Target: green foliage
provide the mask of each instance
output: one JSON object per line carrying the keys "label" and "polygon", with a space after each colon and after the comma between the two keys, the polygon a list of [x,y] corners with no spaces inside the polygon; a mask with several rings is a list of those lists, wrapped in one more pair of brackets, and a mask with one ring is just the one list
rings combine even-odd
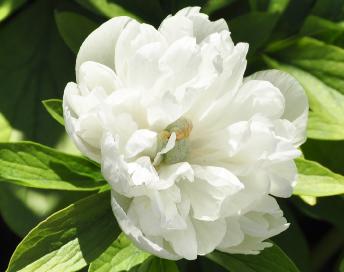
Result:
{"label": "green foliage", "polygon": [[0,180],[29,187],[46,189],[69,190],[96,190],[105,184],[97,166],[85,159],[76,156],[65,154],[56,150],[35,143],[25,142],[18,143],[0,143]]}
{"label": "green foliage", "polygon": [[227,254],[220,252],[216,251],[206,256],[223,267],[227,269],[231,272],[264,272],[268,271],[281,272],[299,272],[298,268],[292,262],[283,252],[276,244],[274,246],[263,251],[258,255],[245,255]]}
{"label": "green foliage", "polygon": [[62,100],[60,99],[49,99],[42,101],[42,102],[44,106],[49,113],[56,121],[62,125],[64,125],[63,111],[62,104]]}
{"label": "green foliage", "polygon": [[153,256],[148,259],[141,265],[130,270],[130,272],[179,272],[179,270],[175,262],[163,259],[161,259]]}
{"label": "green foliage", "polygon": [[0,112],[0,142],[4,142],[9,140],[10,138],[11,132],[11,128],[8,122],[2,114]]}
{"label": "green foliage", "polygon": [[27,1],[25,0],[1,0],[0,3],[0,22],[4,20],[9,16],[17,9]]}
{"label": "green foliage", "polygon": [[344,177],[338,174],[333,173],[333,172],[316,162],[303,159],[300,158],[296,160],[298,171],[298,181],[294,190],[294,194],[299,195],[313,196],[317,197],[344,194]]}
{"label": "green foliage", "polygon": [[19,237],[23,237],[34,227],[41,221],[42,221],[51,214],[90,194],[89,192],[63,191],[36,189],[19,186],[12,184],[0,183],[0,212],[3,219]]}
{"label": "green foliage", "polygon": [[78,51],[82,43],[86,38],[93,30],[97,28],[98,24],[84,16],[71,12],[56,12],[55,17],[56,23],[61,36],[70,49],[76,54]]}
{"label": "green foliage", "polygon": [[54,10],[53,1],[39,0],[31,4],[5,23],[0,26],[0,38],[1,42],[0,51],[0,80],[1,84],[0,101],[0,110],[15,129],[22,131],[27,139],[50,145],[56,144],[64,129],[48,116],[40,102],[45,99],[58,98],[62,95],[66,82],[71,81],[74,76],[74,59],[73,55],[60,37],[55,24],[53,14]]}
{"label": "green foliage", "polygon": [[135,247],[125,235],[121,234],[98,258],[91,263],[89,268],[89,272],[115,272],[128,271],[134,267],[142,263],[150,257],[150,254],[142,251]]}
{"label": "green foliage", "polygon": [[[231,29],[233,38],[236,42],[241,41],[250,43],[250,54],[254,54],[255,51],[264,45],[264,44],[269,38],[276,23],[278,18],[278,13],[257,12],[252,12],[236,18],[231,21]],[[258,32],[254,29],[252,27],[253,24],[257,25],[257,27],[262,30]]]}
{"label": "green foliage", "polygon": [[24,239],[16,249],[12,257],[7,271],[10,272],[19,270],[24,272],[49,271],[62,271],[67,272],[81,269],[94,260],[116,239],[120,232],[113,215],[109,204],[110,198],[108,190],[107,192],[96,194],[77,202],[62,210],[54,214],[34,228]]}
{"label": "green foliage", "polygon": [[272,238],[275,243],[280,247],[297,266],[302,272],[312,272],[311,267],[311,262],[310,249],[303,230],[300,225],[294,212],[288,204],[288,201],[279,199],[279,204],[287,220],[290,224],[288,230]]}

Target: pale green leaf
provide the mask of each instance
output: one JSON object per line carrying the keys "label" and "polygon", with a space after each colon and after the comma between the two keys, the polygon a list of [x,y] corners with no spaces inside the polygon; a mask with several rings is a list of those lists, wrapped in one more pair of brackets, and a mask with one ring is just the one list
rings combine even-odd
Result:
{"label": "pale green leaf", "polygon": [[105,193],[96,194],[77,202],[62,210],[54,214],[34,228],[17,247],[10,261],[7,272],[21,271],[22,272],[67,272],[78,271],[97,258],[119,235],[120,231],[112,212],[110,202],[110,192],[103,192]]}
{"label": "pale green leaf", "polygon": [[132,268],[140,264],[149,258],[150,254],[140,250],[133,245],[127,237],[123,234],[121,234],[114,243],[99,256],[96,260],[91,263],[89,268],[89,272],[113,272],[128,271]]}
{"label": "pale green leaf", "polygon": [[0,112],[0,142],[5,142],[9,140],[11,135],[11,128],[8,122],[2,114]]}
{"label": "pale green leaf", "polygon": [[298,158],[296,162],[298,170],[298,178],[297,183],[294,189],[294,194],[298,195],[315,196],[315,197],[328,196],[342,194],[344,193],[344,177],[338,174],[333,173],[333,172],[316,162]]}
{"label": "pale green leaf", "polygon": [[56,121],[62,125],[64,125],[63,111],[62,104],[62,100],[60,99],[49,99],[42,101],[42,102],[44,106],[49,113]]}
{"label": "pale green leaf", "polygon": [[26,2],[26,0],[1,0],[0,3],[0,22],[7,18],[12,13]]}
{"label": "pale green leaf", "polygon": [[58,151],[36,143],[26,142],[20,142],[16,143],[0,143],[0,181],[7,182],[29,187],[46,189],[69,190],[96,190],[106,184],[101,175],[100,170],[95,164],[81,157],[65,154]]}
{"label": "pale green leaf", "polygon": [[309,196],[301,195],[300,198],[306,203],[311,206],[313,206],[317,204],[317,198],[313,196]]}
{"label": "pale green leaf", "polygon": [[98,24],[88,18],[76,13],[70,12],[55,12],[55,18],[58,29],[63,39],[70,49],[75,53],[77,53],[82,43],[90,33],[98,27]]}
{"label": "pale green leaf", "polygon": [[274,247],[264,249],[259,255],[254,255],[228,254],[216,251],[206,256],[207,257],[216,263],[232,272],[265,272],[269,271],[278,272],[299,272],[298,268],[295,265],[281,249],[276,245],[272,246]]}

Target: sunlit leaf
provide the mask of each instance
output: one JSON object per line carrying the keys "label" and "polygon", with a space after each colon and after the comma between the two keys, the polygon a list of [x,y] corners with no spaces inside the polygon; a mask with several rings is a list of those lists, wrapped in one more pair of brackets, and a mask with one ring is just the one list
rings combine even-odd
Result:
{"label": "sunlit leaf", "polygon": [[105,193],[96,194],[77,202],[54,214],[34,228],[24,239],[18,246],[13,255],[9,264],[7,272],[18,271],[26,272],[49,271],[62,271],[67,272],[78,271],[94,260],[116,239],[120,232],[120,230],[112,213],[110,202],[110,192],[103,192]]}
{"label": "sunlit leaf", "polygon": [[142,263],[150,257],[150,254],[136,248],[124,234],[121,234],[116,241],[111,244],[96,260],[91,263],[89,268],[89,272],[115,272],[128,271],[132,268]]}
{"label": "sunlit leaf", "polygon": [[316,162],[303,159],[299,157],[296,161],[298,172],[298,180],[296,185],[294,189],[294,194],[299,195],[313,196],[317,197],[344,194],[344,177],[338,174],[333,173],[333,172]]}
{"label": "sunlit leaf", "polygon": [[29,187],[46,189],[69,190],[75,190],[79,191],[88,190],[97,190],[105,184],[99,169],[95,164],[83,158],[66,154],[36,143],[26,142],[21,142],[17,143],[0,143],[0,182],[7,182]]}

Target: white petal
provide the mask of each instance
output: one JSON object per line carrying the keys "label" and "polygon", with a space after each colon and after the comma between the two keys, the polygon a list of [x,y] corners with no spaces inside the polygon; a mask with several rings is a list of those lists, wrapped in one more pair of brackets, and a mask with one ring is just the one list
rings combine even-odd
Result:
{"label": "white petal", "polygon": [[181,38],[186,36],[191,37],[193,36],[193,25],[192,21],[185,17],[181,16],[170,16],[165,19],[161,24],[159,28],[160,33],[164,36],[169,43],[171,43]]}
{"label": "white petal", "polygon": [[255,80],[248,80],[243,84],[233,102],[233,109],[231,110],[232,120],[239,121],[247,120],[256,114],[260,114],[269,118],[273,119],[277,119],[281,117],[284,111],[285,104],[285,100],[279,89],[275,87],[271,83],[267,81]]}
{"label": "white petal", "polygon": [[173,132],[170,136],[166,145],[162,150],[157,153],[154,159],[153,164],[154,165],[159,165],[162,159],[162,156],[174,148],[176,140],[176,134]]}
{"label": "white petal", "polygon": [[159,176],[161,180],[161,184],[158,189],[163,189],[167,188],[176,183],[181,179],[185,179],[191,182],[195,181],[194,180],[194,172],[190,164],[186,162],[181,162],[183,163],[178,163],[170,165],[162,165],[160,169],[159,170]]}
{"label": "white petal", "polygon": [[229,217],[227,218],[226,219],[226,232],[222,241],[218,246],[217,249],[224,251],[227,248],[238,245],[242,242],[244,238],[244,234],[241,229],[240,224],[237,217]]}
{"label": "white petal", "polygon": [[114,70],[115,66],[115,51],[117,40],[120,34],[125,27],[131,19],[125,16],[122,16],[111,19],[103,24],[90,34],[85,40],[81,46],[77,56],[76,65],[76,74],[78,78],[79,72],[79,68],[82,63],[88,61],[92,61],[100,63],[105,65]]}
{"label": "white petal", "polygon": [[164,44],[165,42],[163,37],[153,26],[146,24],[141,24],[135,21],[130,21],[120,35],[117,42],[116,46],[115,55],[115,62],[116,72],[125,84],[131,84],[128,81],[128,63],[140,48],[152,43],[157,43]]}
{"label": "white petal", "polygon": [[297,177],[297,170],[294,160],[277,163],[270,165],[268,173],[270,179],[271,185],[270,193],[275,196],[280,197],[290,197],[293,192],[293,187],[295,186]]}
{"label": "white petal", "polygon": [[[95,107],[98,103],[96,98],[95,100],[93,93],[88,96],[89,97],[84,98],[79,95],[79,90],[76,84],[72,83],[68,83],[65,89],[63,103],[63,112],[65,123],[65,127],[67,132],[72,139],[75,144],[82,153],[91,159],[100,162],[100,157],[99,142],[102,136],[102,132],[98,122],[95,114],[90,114],[86,116],[80,121],[79,118],[79,114],[86,112],[90,108]],[[90,119],[90,123],[85,126],[81,123],[86,119]],[[86,138],[84,140],[81,136],[85,133]],[[93,97],[92,102],[90,98],[90,97]],[[93,133],[92,137],[89,133]]]}
{"label": "white petal", "polygon": [[83,87],[87,88],[87,90],[91,91],[96,88],[100,88],[105,91],[106,94],[110,94],[121,87],[121,84],[114,71],[108,67],[99,63],[91,61],[86,61],[81,64],[79,70],[79,84]]}
{"label": "white petal", "polygon": [[145,156],[139,158],[135,161],[127,164],[128,172],[131,177],[131,181],[135,186],[146,185],[146,186],[159,182],[159,178],[158,174],[153,166],[149,157]]}
{"label": "white petal", "polygon": [[141,130],[136,130],[131,136],[128,141],[126,145],[126,157],[128,158],[132,158],[144,152],[147,156],[154,154],[156,150],[157,140],[157,133],[153,131],[146,129],[139,129]]}
{"label": "white petal", "polygon": [[306,139],[306,130],[308,115],[308,109],[309,109],[307,97],[302,87],[298,82],[298,81],[288,74],[277,70],[268,70],[264,71],[258,72],[249,77],[249,79],[254,79],[265,80],[271,82],[275,86],[280,89],[285,98],[286,103],[285,108],[284,114],[282,118],[284,118],[290,121],[295,125],[297,130],[297,134],[293,142],[297,146],[301,145]]}
{"label": "white petal", "polygon": [[180,186],[187,195],[190,200],[194,218],[201,220],[213,221],[219,218],[222,206],[226,198],[237,193],[238,192],[243,189],[243,186],[237,177],[236,177],[224,168],[217,167],[192,165],[195,175],[195,182],[183,182]]}
{"label": "white petal", "polygon": [[193,25],[193,34],[196,38],[198,42],[200,42],[208,36],[213,33],[220,32],[224,30],[228,31],[228,27],[226,22],[224,19],[220,19],[216,21],[210,21],[208,15],[204,14],[205,13],[200,13],[200,7],[187,7],[177,12],[175,16],[178,17],[184,16],[192,21]]}
{"label": "white petal", "polygon": [[215,221],[201,221],[195,219],[192,221],[196,232],[198,244],[198,255],[205,255],[212,252],[218,245],[223,239],[226,232],[226,224],[225,219],[219,219]]}
{"label": "white petal", "polygon": [[170,250],[165,249],[163,246],[156,243],[144,236],[141,231],[127,215],[125,210],[128,208],[128,200],[127,200],[113,191],[112,190],[112,194],[111,201],[112,209],[121,228],[126,235],[133,241],[136,246],[153,254],[162,258],[173,260],[177,260],[181,258],[181,257],[174,253]]}
{"label": "white petal", "polygon": [[189,219],[185,222],[187,223],[187,228],[183,230],[176,230],[170,231],[164,235],[164,238],[168,241],[169,241],[174,251],[179,255],[188,260],[193,260],[197,258],[197,239],[194,227],[193,226]]}

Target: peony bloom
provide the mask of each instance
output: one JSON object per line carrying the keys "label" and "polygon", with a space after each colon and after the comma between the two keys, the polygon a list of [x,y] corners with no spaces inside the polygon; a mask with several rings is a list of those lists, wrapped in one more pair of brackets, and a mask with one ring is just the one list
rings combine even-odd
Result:
{"label": "peony bloom", "polygon": [[289,75],[275,70],[263,71],[244,79],[248,43],[234,44],[225,20],[211,21],[196,6],[182,10],[164,20],[158,30],[147,24],[142,24],[127,17],[119,17],[109,20],[89,35],[80,48],[76,63],[77,83],[68,83],[65,89],[63,104],[67,132],[84,155],[101,164],[102,174],[112,187],[112,208],[122,230],[138,247],[163,258],[172,259],[195,259],[216,249],[231,253],[256,254],[269,245],[265,240],[285,230],[288,225],[274,197],[290,197],[298,174],[293,159],[301,155],[298,146],[304,142],[308,110],[308,102],[302,87]]}

